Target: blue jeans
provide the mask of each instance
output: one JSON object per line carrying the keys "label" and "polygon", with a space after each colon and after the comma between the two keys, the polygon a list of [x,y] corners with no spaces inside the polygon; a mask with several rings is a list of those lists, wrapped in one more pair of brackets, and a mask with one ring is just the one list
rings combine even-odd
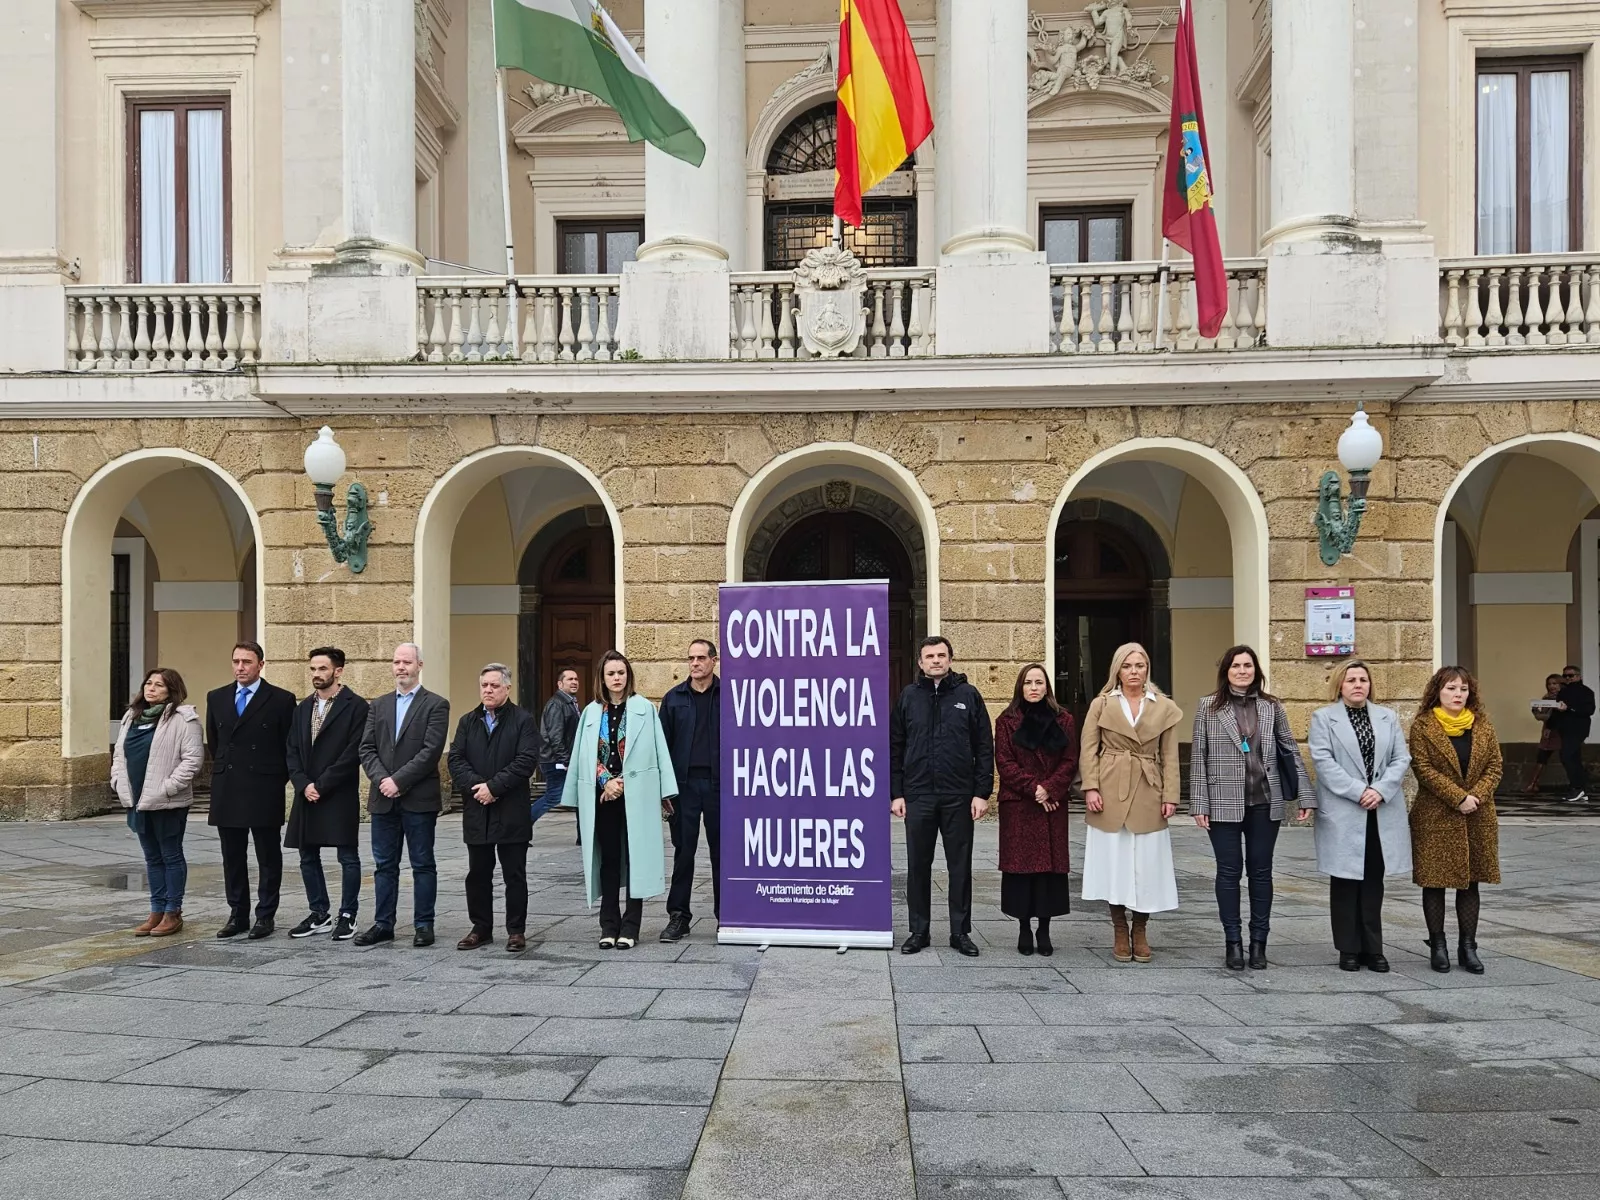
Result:
{"label": "blue jeans", "polygon": [[1211,822],[1209,833],[1217,864],[1215,887],[1220,919],[1228,942],[1241,942],[1241,878],[1247,875],[1250,904],[1250,940],[1265,942],[1268,936],[1273,895],[1273,856],[1280,823],[1270,819],[1270,806],[1263,804],[1246,808],[1243,822]]}
{"label": "blue jeans", "polygon": [[144,855],[150,890],[150,912],[180,912],[183,905],[187,879],[187,865],[183,845],[188,815],[188,808],[145,812],[129,810],[128,825],[137,835]]}
{"label": "blue jeans", "polygon": [[540,762],[540,774],[546,785],[544,794],[538,799],[532,802],[530,807],[531,819],[535,823],[544,815],[561,802],[566,780],[566,766],[552,762]]}
{"label": "blue jeans", "polygon": [[[302,846],[299,851],[300,870],[311,912],[326,915],[330,912],[330,902],[321,857],[321,846]],[[339,913],[352,919],[357,915],[361,881],[361,864],[357,846],[335,846],[337,860],[341,869],[341,897]]]}
{"label": "blue jeans", "polygon": [[434,852],[437,812],[418,813],[398,809],[389,813],[371,815],[371,842],[375,868],[375,925],[392,930],[396,922],[399,880],[399,857],[403,840],[406,846],[413,879],[414,926],[433,926],[437,889],[437,873]]}

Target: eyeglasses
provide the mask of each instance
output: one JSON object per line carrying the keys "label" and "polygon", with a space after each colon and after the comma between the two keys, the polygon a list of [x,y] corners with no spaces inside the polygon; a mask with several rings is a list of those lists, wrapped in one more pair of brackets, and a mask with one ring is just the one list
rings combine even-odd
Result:
{"label": "eyeglasses", "polygon": [[1564,672],[1562,676],[1563,679],[1576,679],[1580,676],[1575,672]]}

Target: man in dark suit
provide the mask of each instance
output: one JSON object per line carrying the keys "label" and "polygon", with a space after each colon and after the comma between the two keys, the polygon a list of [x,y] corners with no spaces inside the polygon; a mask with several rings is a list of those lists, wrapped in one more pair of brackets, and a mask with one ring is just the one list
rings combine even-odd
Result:
{"label": "man in dark suit", "polygon": [[448,736],[449,700],[420,686],[422,651],[413,643],[403,643],[394,650],[392,665],[396,688],[371,702],[359,753],[371,785],[368,797],[375,876],[375,924],[354,939],[359,947],[393,940],[398,901],[399,855],[404,842],[411,868],[414,888],[414,947],[432,946],[437,883],[434,844],[436,820],[442,807],[442,788],[438,769]]}
{"label": "man in dark suit", "polygon": [[1557,695],[1557,710],[1548,723],[1560,736],[1560,758],[1569,782],[1568,795],[1564,798],[1569,804],[1588,800],[1587,774],[1583,763],[1583,749],[1590,732],[1591,722],[1596,710],[1596,694],[1582,682],[1581,669],[1575,665],[1567,665],[1562,674],[1563,685]]}
{"label": "man in dark suit", "polygon": [[[230,917],[216,936],[228,939],[248,930],[251,940],[272,935],[282,879],[280,832],[284,822],[284,793],[288,778],[286,745],[295,707],[293,694],[260,678],[264,663],[263,648],[254,641],[240,641],[232,651],[235,683],[207,694],[206,739],[213,765],[208,823],[218,829]],[[253,838],[259,874],[255,922],[250,922],[248,848]]]}
{"label": "man in dark suit", "polygon": [[[365,731],[369,704],[341,683],[347,657],[340,648],[328,646],[310,651],[309,662],[313,692],[297,707],[287,747],[288,771],[295,790],[284,845],[299,850],[300,869],[311,913],[289,932],[292,939],[331,932],[335,941],[353,938],[362,874],[358,849],[360,818],[360,743]],[[321,855],[321,847],[334,846],[341,869],[341,894],[337,922],[332,917]]]}
{"label": "man in dark suit", "polygon": [[659,938],[661,942],[676,942],[689,933],[692,920],[690,903],[701,824],[704,823],[711,864],[714,915],[720,920],[721,827],[720,818],[720,681],[715,673],[717,655],[713,642],[698,638],[689,644],[688,678],[665,693],[660,706],[660,718],[680,790],[675,815],[668,821],[674,855],[667,906],[669,921]]}
{"label": "man in dark suit", "polygon": [[462,829],[470,866],[466,877],[466,895],[471,931],[456,944],[459,950],[474,949],[493,942],[493,870],[498,853],[505,893],[506,950],[512,952],[524,951],[527,908],[526,858],[532,830],[529,782],[538,760],[539,734],[530,713],[509,701],[512,671],[502,663],[487,664],[479,676],[481,704],[461,717],[447,760],[452,780],[464,801]]}

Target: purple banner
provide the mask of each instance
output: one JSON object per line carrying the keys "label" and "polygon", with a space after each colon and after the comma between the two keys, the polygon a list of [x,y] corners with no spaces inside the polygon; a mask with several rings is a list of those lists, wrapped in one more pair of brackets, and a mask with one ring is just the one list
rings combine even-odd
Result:
{"label": "purple banner", "polygon": [[719,942],[876,947],[892,946],[889,766],[888,621],[887,582],[728,584],[720,586],[721,684],[722,897]]}

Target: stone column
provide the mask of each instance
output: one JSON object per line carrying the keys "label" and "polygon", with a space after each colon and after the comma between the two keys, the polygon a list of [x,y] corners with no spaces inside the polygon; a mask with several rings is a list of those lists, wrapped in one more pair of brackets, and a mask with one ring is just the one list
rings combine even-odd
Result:
{"label": "stone column", "polygon": [[663,92],[691,122],[707,148],[705,159],[697,168],[646,145],[645,242],[625,272],[619,320],[621,345],[648,358],[720,358],[728,355],[728,272],[745,254],[745,91],[743,9],[742,0],[646,0],[644,57]]}
{"label": "stone column", "polygon": [[60,256],[62,116],[62,66],[59,54],[58,3],[54,0],[9,0],[0,7],[0,99],[5,111],[27,117],[13,121],[8,128],[6,168],[11,180],[27,180],[26,185],[0,189],[0,371],[59,370],[65,366],[65,288],[67,266]]}
{"label": "stone column", "polygon": [[344,238],[336,249],[340,259],[386,266],[393,264],[422,265],[416,251],[415,37],[414,0],[341,0],[341,77],[343,89]]}
{"label": "stone column", "polygon": [[940,354],[1047,352],[1050,308],[1047,266],[1027,225],[1027,0],[938,0],[935,93],[934,97],[942,244],[938,275],[937,340]]}

